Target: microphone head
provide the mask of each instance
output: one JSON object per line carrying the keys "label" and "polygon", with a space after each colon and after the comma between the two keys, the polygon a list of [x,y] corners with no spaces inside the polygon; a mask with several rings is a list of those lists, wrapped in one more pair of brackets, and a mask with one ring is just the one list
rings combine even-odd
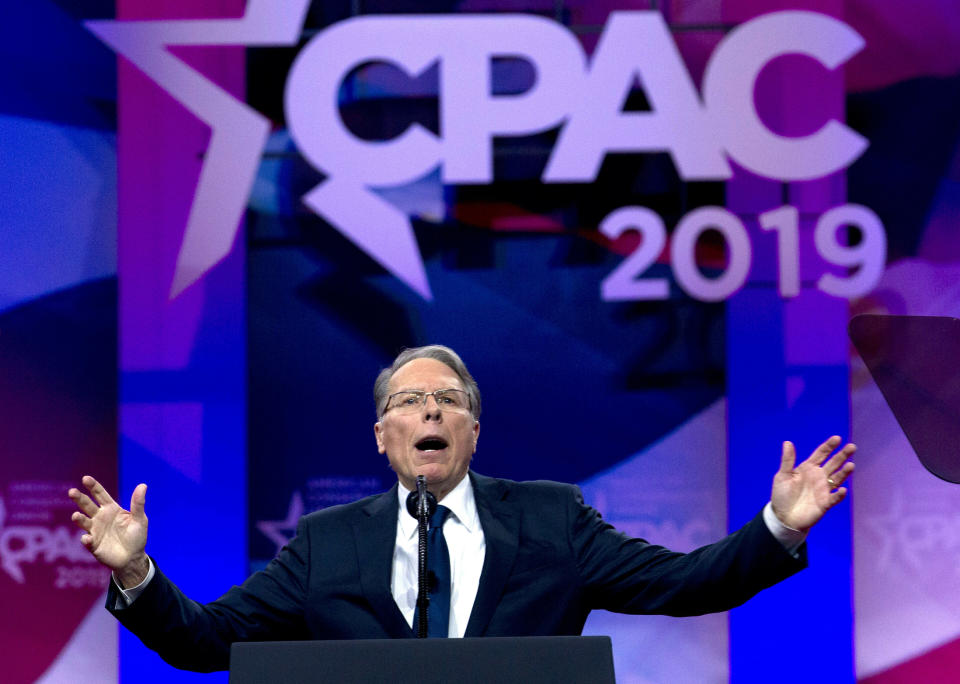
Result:
{"label": "microphone head", "polygon": [[[408,496],[406,502],[406,508],[409,514],[416,519],[419,519],[418,511],[420,502],[420,497],[418,491],[412,491]],[[437,506],[437,499],[430,491],[425,491],[425,498],[427,509],[427,518],[432,516]]]}

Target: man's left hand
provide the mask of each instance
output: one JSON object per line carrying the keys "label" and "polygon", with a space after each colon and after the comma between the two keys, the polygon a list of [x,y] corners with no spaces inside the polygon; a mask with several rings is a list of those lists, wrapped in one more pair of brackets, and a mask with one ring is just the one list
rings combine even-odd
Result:
{"label": "man's left hand", "polygon": [[841,442],[840,436],[833,436],[819,446],[808,459],[795,467],[795,446],[789,441],[783,443],[781,466],[774,478],[771,496],[773,512],[784,525],[805,533],[819,521],[828,510],[844,499],[848,489],[841,486],[854,469],[854,463],[848,460],[857,448],[851,442],[831,456]]}

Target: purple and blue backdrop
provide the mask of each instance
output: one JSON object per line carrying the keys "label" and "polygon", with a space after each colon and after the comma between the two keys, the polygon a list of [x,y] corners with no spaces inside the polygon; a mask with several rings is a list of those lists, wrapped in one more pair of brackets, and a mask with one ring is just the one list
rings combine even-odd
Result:
{"label": "purple and blue backdrop", "polygon": [[765,504],[784,438],[806,453],[829,434],[850,435],[861,447],[851,495],[809,538],[811,568],[728,614],[682,619],[593,614],[587,631],[613,635],[618,682],[821,681],[937,681],[960,662],[957,494],[922,469],[846,337],[846,320],[859,311],[960,316],[960,11],[948,2],[856,2],[464,0],[458,2],[207,0],[41,1],[4,9],[4,45],[15,65],[3,76],[0,308],[0,463],[0,584],[4,681],[225,681],[225,676],[175,672],[116,626],[102,608],[105,573],[89,561],[69,526],[65,489],[86,473],[97,475],[126,502],[136,482],[149,483],[150,552],[190,596],[209,601],[267,562],[292,533],[299,514],[384,490],[395,478],[373,443],[372,379],[402,347],[434,342],[451,345],[464,356],[484,391],[483,436],[473,466],[485,475],[574,481],[613,524],[682,551],[715,539],[751,518]]}

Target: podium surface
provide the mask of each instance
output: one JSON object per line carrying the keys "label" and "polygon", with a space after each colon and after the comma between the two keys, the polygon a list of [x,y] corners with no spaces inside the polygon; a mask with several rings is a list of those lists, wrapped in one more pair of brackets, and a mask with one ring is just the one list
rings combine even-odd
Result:
{"label": "podium surface", "polygon": [[326,682],[376,682],[438,684],[447,682],[486,684],[493,682],[522,682],[529,684],[567,682],[574,683],[615,684],[611,643],[607,636],[565,637],[351,640],[261,642],[233,643],[231,650],[230,684],[248,684]]}

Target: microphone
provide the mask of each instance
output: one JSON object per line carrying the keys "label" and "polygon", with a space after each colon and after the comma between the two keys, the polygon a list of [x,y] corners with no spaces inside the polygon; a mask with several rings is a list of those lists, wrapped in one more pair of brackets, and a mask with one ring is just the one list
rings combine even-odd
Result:
{"label": "microphone", "polygon": [[418,520],[418,574],[417,621],[416,629],[418,638],[427,638],[428,632],[427,617],[429,598],[429,578],[427,566],[427,538],[428,522],[437,506],[437,501],[435,496],[426,489],[426,476],[418,475],[416,481],[417,490],[410,493],[407,498],[406,505],[408,513]]}
{"label": "microphone", "polygon": [[406,502],[406,508],[409,514],[417,520],[419,517],[419,508],[421,500],[425,502],[427,520],[431,517],[436,509],[437,504],[437,500],[433,493],[426,490],[426,484],[425,477],[421,475],[417,477],[417,489],[411,492],[408,496]]}

